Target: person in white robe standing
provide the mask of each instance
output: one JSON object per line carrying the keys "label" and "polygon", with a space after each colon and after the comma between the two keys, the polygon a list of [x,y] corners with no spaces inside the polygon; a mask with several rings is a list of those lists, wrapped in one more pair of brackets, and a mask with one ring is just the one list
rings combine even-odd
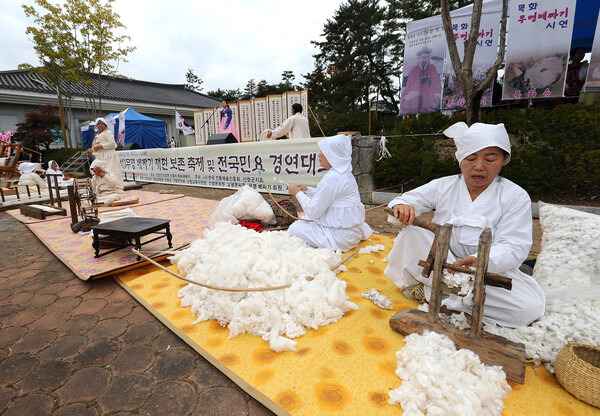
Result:
{"label": "person in white robe standing", "polygon": [[[431,293],[431,278],[423,278],[418,261],[427,258],[434,236],[431,232],[411,225],[415,217],[427,211],[435,210],[433,221],[439,224],[453,223],[448,262],[462,267],[475,267],[479,236],[487,226],[492,230],[492,239],[488,271],[512,278],[512,291],[487,285],[483,316],[484,322],[510,327],[526,326],[543,315],[545,308],[545,294],[534,278],[520,271],[519,267],[527,257],[532,243],[532,219],[530,198],[524,189],[499,175],[503,166],[509,162],[511,151],[509,138],[503,124],[494,125],[476,123],[469,127],[460,121],[444,131],[445,135],[454,139],[457,149],[455,154],[461,169],[461,174],[440,178],[395,198],[387,205],[394,210],[394,216],[388,216],[388,220],[393,223],[401,222],[410,225],[399,233],[389,254],[389,263],[384,273],[398,286],[403,288],[422,283],[425,287],[425,295],[428,300]],[[442,304],[452,311],[471,313],[471,307],[463,304],[462,297],[447,294]]]}
{"label": "person in white robe standing", "polygon": [[98,159],[91,163],[91,168],[94,173],[92,180],[92,186],[97,195],[97,199],[99,203],[103,203],[107,205],[120,200],[124,197],[124,190],[122,181],[119,181],[117,177],[109,170],[104,162]]}
{"label": "person in white robe standing", "polygon": [[357,183],[352,172],[352,146],[349,138],[343,134],[321,140],[318,144],[320,149],[319,160],[322,167],[329,170],[315,188],[297,184],[290,185],[289,193],[297,198],[309,222],[300,220],[296,221],[289,227],[288,231],[291,235],[301,238],[310,246],[320,248],[340,249],[346,251],[356,246],[360,241],[369,238],[373,231],[365,222],[365,209],[361,201]]}
{"label": "person in white robe standing", "polygon": [[96,159],[104,162],[107,168],[120,182],[123,188],[123,176],[119,158],[115,149],[117,146],[114,138],[114,134],[107,128],[108,122],[103,118],[97,118],[96,123],[97,134],[93,140],[92,147],[86,151],[94,155]]}

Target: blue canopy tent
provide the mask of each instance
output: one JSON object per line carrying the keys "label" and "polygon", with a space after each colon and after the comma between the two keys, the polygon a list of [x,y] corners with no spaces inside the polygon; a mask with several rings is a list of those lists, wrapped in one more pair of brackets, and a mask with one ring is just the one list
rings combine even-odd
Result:
{"label": "blue canopy tent", "polygon": [[[152,148],[168,148],[165,126],[167,122],[146,116],[137,112],[131,108],[125,109],[125,144],[136,143],[143,149]],[[93,132],[93,126],[90,126],[91,132],[82,130],[83,147],[91,147],[94,135]],[[115,138],[117,138],[119,125],[118,113],[110,113],[105,118],[114,118],[114,132]]]}

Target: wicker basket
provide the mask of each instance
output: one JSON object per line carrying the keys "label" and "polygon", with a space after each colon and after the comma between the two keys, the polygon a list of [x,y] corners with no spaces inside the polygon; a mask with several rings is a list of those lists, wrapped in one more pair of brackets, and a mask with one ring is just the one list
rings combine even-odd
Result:
{"label": "wicker basket", "polygon": [[578,343],[569,343],[560,350],[554,365],[555,373],[560,384],[570,393],[582,401],[593,406],[600,407],[600,347],[596,347],[589,345]]}

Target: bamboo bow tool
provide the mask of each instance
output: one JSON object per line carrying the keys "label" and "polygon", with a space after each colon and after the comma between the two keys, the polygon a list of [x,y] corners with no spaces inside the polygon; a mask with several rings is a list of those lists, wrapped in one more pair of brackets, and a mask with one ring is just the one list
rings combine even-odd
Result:
{"label": "bamboo bow tool", "polygon": [[[390,328],[404,335],[415,333],[421,334],[426,330],[437,332],[451,338],[458,348],[467,348],[476,353],[485,364],[492,365],[501,365],[508,379],[522,384],[525,380],[525,369],[526,357],[524,344],[512,342],[505,338],[485,332],[482,328],[486,285],[494,286],[509,290],[513,289],[511,279],[503,276],[487,272],[492,237],[490,228],[486,228],[480,235],[477,256],[477,266],[475,271],[453,265],[446,262],[449,250],[453,224],[440,225],[423,219],[415,218],[413,225],[429,230],[435,235],[427,260],[418,262],[423,268],[422,275],[427,278],[431,277],[431,293],[428,313],[415,309],[401,311],[390,318]],[[468,333],[441,319],[440,312],[443,295],[447,293],[458,295],[459,289],[449,287],[443,283],[443,268],[467,273],[474,274],[474,283],[471,327]],[[393,215],[393,211],[386,207],[388,214]]]}

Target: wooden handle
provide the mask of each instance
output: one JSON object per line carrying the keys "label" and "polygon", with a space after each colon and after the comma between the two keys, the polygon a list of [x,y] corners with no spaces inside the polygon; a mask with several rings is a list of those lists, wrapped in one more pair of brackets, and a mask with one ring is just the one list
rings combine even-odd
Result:
{"label": "wooden handle", "polygon": [[[498,287],[510,290],[512,289],[512,279],[504,276],[492,273],[485,273],[485,283],[486,285]],[[443,267],[449,270],[471,274],[475,274],[475,271],[448,263],[443,263]],[[422,267],[425,267],[429,264],[421,259],[417,264]]]}
{"label": "wooden handle", "polygon": [[[418,218],[414,218],[413,223],[412,225],[419,226],[417,227],[423,228],[435,233],[435,232],[442,227],[438,224],[428,220]],[[387,213],[392,216],[394,216],[393,210],[391,208],[385,207],[384,210]]]}

